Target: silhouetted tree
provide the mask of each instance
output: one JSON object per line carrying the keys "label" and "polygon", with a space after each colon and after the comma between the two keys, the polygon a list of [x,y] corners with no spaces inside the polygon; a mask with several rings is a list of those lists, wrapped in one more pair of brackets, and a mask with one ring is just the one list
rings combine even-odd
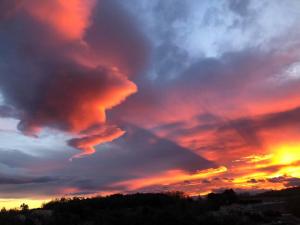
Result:
{"label": "silhouetted tree", "polygon": [[29,210],[29,206],[27,204],[23,203],[20,205],[20,209],[23,211],[28,211]]}

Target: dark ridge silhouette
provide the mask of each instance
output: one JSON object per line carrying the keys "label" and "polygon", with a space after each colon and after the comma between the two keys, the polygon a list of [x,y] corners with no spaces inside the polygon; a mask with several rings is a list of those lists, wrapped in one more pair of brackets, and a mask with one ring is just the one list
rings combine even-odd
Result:
{"label": "dark ridge silhouette", "polygon": [[282,197],[297,196],[297,194],[300,198],[300,187],[291,187],[293,188],[289,188],[280,190],[273,190],[267,191],[256,195],[259,197]]}
{"label": "dark ridge silhouette", "polygon": [[232,189],[224,191],[220,193],[211,193],[204,197],[190,197],[181,192],[155,193],[140,193],[127,195],[119,194],[104,197],[82,198],[77,197],[56,199],[43,205],[41,209],[34,209],[30,210],[26,204],[22,204],[19,209],[10,210],[2,209],[0,213],[0,224],[5,225],[113,225],[202,225],[270,225],[274,224],[289,225],[293,225],[300,224],[299,220],[296,216],[300,216],[300,198],[295,198],[293,203],[289,203],[282,201],[285,197],[290,198],[293,194],[298,196],[300,192],[300,188],[285,189],[287,190],[265,192],[257,195],[243,194],[236,194]]}

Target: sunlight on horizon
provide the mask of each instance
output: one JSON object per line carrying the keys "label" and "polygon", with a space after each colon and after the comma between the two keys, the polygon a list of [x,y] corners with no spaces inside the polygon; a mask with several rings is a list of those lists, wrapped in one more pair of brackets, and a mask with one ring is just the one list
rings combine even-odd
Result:
{"label": "sunlight on horizon", "polygon": [[289,164],[294,163],[300,160],[300,145],[298,144],[290,144],[286,145],[283,145],[278,148],[275,152],[275,155],[273,161],[278,164]]}
{"label": "sunlight on horizon", "polygon": [[19,199],[0,199],[0,209],[4,208],[7,209],[20,209],[20,207],[23,203],[29,206],[30,209],[39,208],[45,203],[50,201],[50,199],[31,199],[21,198]]}

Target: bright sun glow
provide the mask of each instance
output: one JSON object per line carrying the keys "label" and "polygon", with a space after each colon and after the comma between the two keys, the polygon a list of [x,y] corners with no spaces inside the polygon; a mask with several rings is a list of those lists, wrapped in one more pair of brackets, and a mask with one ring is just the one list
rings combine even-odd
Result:
{"label": "bright sun glow", "polygon": [[48,201],[50,201],[50,199],[45,199],[41,200],[35,199],[0,199],[0,208],[5,207],[7,209],[20,208],[20,205],[24,203],[28,205],[30,209],[31,208],[38,208],[42,206],[42,204]]}
{"label": "bright sun glow", "polygon": [[274,156],[274,162],[277,164],[289,164],[300,160],[300,145],[284,145],[280,147],[279,147]]}

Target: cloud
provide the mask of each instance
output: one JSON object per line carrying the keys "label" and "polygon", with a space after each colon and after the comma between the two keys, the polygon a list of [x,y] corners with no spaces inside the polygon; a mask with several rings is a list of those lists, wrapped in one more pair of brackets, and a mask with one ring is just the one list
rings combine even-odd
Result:
{"label": "cloud", "polygon": [[0,149],[0,163],[5,165],[9,167],[10,169],[13,168],[25,168],[30,166],[30,164],[34,164],[33,163],[38,161],[38,158],[35,157],[24,153],[18,150],[10,150]]}
{"label": "cloud", "polygon": [[261,130],[269,130],[287,127],[292,127],[296,126],[299,122],[300,112],[300,107],[293,108],[282,111],[275,111],[261,115],[257,116],[250,117],[246,117],[229,121],[219,128],[219,132],[222,132],[228,129],[232,129],[237,131],[239,133],[246,139],[250,139],[248,143],[255,143],[259,142],[258,137],[256,137],[257,133]]}
{"label": "cloud", "polygon": [[[18,150],[0,150],[0,165],[6,165],[5,169],[2,169],[2,177],[15,178],[10,181],[16,184],[7,184],[7,186],[0,186],[0,190],[1,196],[17,196],[22,197],[27,196],[58,196],[64,194],[91,193],[97,193],[115,191],[129,191],[130,181],[147,177],[154,177],[158,174],[163,174],[172,171],[180,171],[179,175],[184,175],[173,179],[184,179],[194,174],[203,174],[215,172],[210,168],[218,168],[219,166],[190,151],[189,149],[183,148],[168,140],[162,139],[148,131],[128,124],[124,129],[128,131],[122,137],[112,143],[96,147],[100,151],[96,151],[93,157],[86,157],[79,160],[75,160],[71,163],[66,161],[68,154],[64,152],[58,151],[46,156],[33,156]],[[90,134],[97,133],[102,129],[107,129],[98,127],[85,131]],[[55,180],[47,182],[42,182],[41,177],[47,177]],[[121,186],[113,186],[119,182],[126,182]],[[125,185],[127,180],[128,186]]]}
{"label": "cloud", "polygon": [[9,106],[3,105],[2,107],[0,104],[0,117],[5,118],[18,118],[19,116],[18,112],[15,111],[17,110],[13,110],[15,109]]}
{"label": "cloud", "polygon": [[[121,136],[124,132],[117,128],[112,132],[101,132],[90,136],[81,132],[95,126],[101,126],[106,127],[106,111],[120,104],[129,96],[137,92],[137,87],[129,78],[142,68],[145,62],[147,52],[144,38],[140,33],[125,11],[117,4],[104,1],[89,0],[83,2],[79,0],[64,1],[60,0],[50,1],[42,1],[31,0],[20,2],[21,6],[16,9],[14,14],[0,24],[1,28],[1,40],[6,46],[0,56],[3,60],[0,66],[0,86],[4,99],[5,105],[1,106],[1,117],[13,117],[20,120],[18,127],[25,135],[37,136],[43,128],[50,128],[60,130],[76,137],[68,143],[88,154],[94,152],[91,144],[96,145],[107,141],[111,141]],[[15,8],[16,4],[9,4],[5,2],[1,9],[9,12],[11,8]],[[83,156],[84,152],[75,157]]]}
{"label": "cloud", "polygon": [[287,182],[285,184],[286,187],[299,187],[300,185],[300,178],[295,177],[291,177],[293,178],[290,178],[286,180]]}
{"label": "cloud", "polygon": [[210,177],[217,176],[227,171],[227,167],[220,167],[218,168],[212,168],[194,173],[187,173],[183,171],[177,170],[173,170],[158,174],[154,176],[131,180],[114,184],[112,186],[125,186],[126,190],[133,191],[140,191],[140,190],[144,191],[149,188],[158,188],[171,186],[180,184],[189,185],[191,181],[199,181],[205,184],[205,178]]}
{"label": "cloud", "polygon": [[269,182],[274,183],[283,183],[285,187],[296,187],[300,185],[300,178],[288,176],[286,175],[284,176],[273,177],[266,180]]}
{"label": "cloud", "polygon": [[[276,52],[271,51],[267,52],[257,49],[248,49],[244,51],[227,53],[218,58],[200,58],[184,72],[178,75],[173,79],[164,80],[164,78],[156,81],[145,79],[139,82],[139,93],[134,96],[119,108],[121,112],[117,116],[133,123],[137,122],[152,126],[158,125],[162,123],[171,123],[184,121],[193,118],[198,115],[209,113],[226,120],[239,116],[241,117],[248,113],[262,114],[273,111],[273,107],[285,109],[298,106],[296,105],[297,94],[292,92],[299,83],[295,81],[286,83],[276,82],[276,75],[281,73],[284,68],[298,60],[298,53],[290,48],[291,54],[287,55],[280,51]],[[283,101],[272,101],[271,107],[263,107],[266,103],[271,104],[269,100],[276,98]],[[139,111],[134,117],[130,116],[132,107]],[[249,109],[243,109],[245,101],[249,103]],[[261,101],[255,101],[259,97]],[[289,95],[290,101],[286,100]],[[151,120],[145,119],[150,116]],[[147,117],[143,117],[146,113]]]}
{"label": "cloud", "polygon": [[50,177],[39,177],[35,178],[29,177],[12,177],[0,176],[0,185],[12,185],[29,184],[36,184],[47,183],[56,181],[58,180]]}
{"label": "cloud", "polygon": [[[142,31],[139,21],[126,10],[122,7],[121,1],[115,0],[101,0],[98,7],[93,9],[92,23],[85,33],[84,40],[88,43],[89,47],[86,52],[86,55],[79,56],[81,62],[89,64],[96,62],[101,62],[102,65],[110,67],[117,67],[128,76],[132,78],[142,74],[148,66],[149,56],[151,53],[151,45],[148,39]],[[89,59],[87,63],[86,57]]]}
{"label": "cloud", "polygon": [[88,1],[74,0],[67,1],[59,0],[48,0],[44,1],[32,0],[27,0],[23,2],[22,6],[29,14],[45,24],[48,25],[55,30],[65,38],[68,39],[81,39],[83,36],[85,31],[91,23],[90,18],[92,11],[96,4],[97,0],[86,0]]}
{"label": "cloud", "polygon": [[[298,107],[298,93],[294,92],[299,85],[299,81],[287,82],[282,82],[278,77],[286,67],[298,60],[297,51],[291,49],[291,54],[287,55],[280,51],[264,51],[257,49],[248,49],[244,51],[227,53],[220,58],[201,58],[190,68],[172,80],[154,81],[145,79],[139,82],[139,92],[111,113],[112,117],[146,128],[151,129],[159,136],[173,141],[184,147],[188,148],[212,160],[226,160],[223,154],[228,155],[228,161],[238,159],[248,153],[254,154],[266,151],[265,147],[268,140],[260,134],[271,129],[267,123],[274,123],[275,119],[267,118],[277,113],[277,121],[281,111],[292,111]],[[297,112],[291,112],[293,116],[286,116],[290,118],[297,118]],[[281,126],[287,126],[288,120],[282,122]]]}
{"label": "cloud", "polygon": [[250,4],[250,0],[230,0],[228,4],[229,4],[229,8],[233,11],[240,15],[240,16],[244,16],[247,15],[248,11],[248,8]]}
{"label": "cloud", "polygon": [[300,115],[300,111],[299,106],[285,111],[280,111],[276,112],[268,113],[262,115],[250,117],[238,118],[234,120],[223,122],[218,124],[219,128],[215,130],[217,131],[216,138],[219,139],[225,135],[230,134],[226,139],[228,141],[237,140],[237,136],[241,138],[239,142],[243,145],[254,148],[263,150],[266,146],[266,138],[262,134],[267,132],[275,134],[276,130],[280,130],[287,129],[293,133],[293,130],[297,130],[299,122]]}
{"label": "cloud", "polygon": [[158,170],[174,168],[178,168],[186,170],[192,172],[206,168],[215,166],[214,164],[189,150],[181,147],[175,143],[167,139],[161,138],[157,136],[151,132],[141,128],[131,125],[127,127],[128,134],[124,137],[124,141],[120,140],[120,148],[124,148],[131,152],[135,152],[137,161],[139,157],[143,161],[149,159],[149,166],[151,169],[153,162]]}
{"label": "cloud", "polygon": [[87,154],[91,154],[95,153],[94,145],[98,145],[106,142],[110,142],[122,136],[125,132],[122,130],[118,128],[111,128],[111,127],[101,132],[96,134],[74,139],[69,140],[68,144],[83,151],[83,152],[76,155],[71,158],[79,158]]}
{"label": "cloud", "polygon": [[6,19],[13,15],[20,6],[22,1],[23,0],[2,0],[0,3],[0,21],[4,19]]}
{"label": "cloud", "polygon": [[120,103],[129,95],[136,91],[136,87],[132,82],[128,81],[126,77],[115,71],[102,68],[91,69],[74,65],[65,65],[61,66],[57,65],[54,69],[49,68],[49,76],[51,76],[51,80],[37,80],[32,79],[32,83],[37,82],[42,83],[43,89],[39,96],[27,96],[32,98],[29,105],[22,102],[24,96],[18,96],[16,104],[23,105],[25,111],[25,115],[19,126],[25,133],[35,129],[35,127],[47,126],[73,132],[79,132],[89,128],[93,125],[104,123],[106,119],[105,114],[105,110],[109,109]]}

